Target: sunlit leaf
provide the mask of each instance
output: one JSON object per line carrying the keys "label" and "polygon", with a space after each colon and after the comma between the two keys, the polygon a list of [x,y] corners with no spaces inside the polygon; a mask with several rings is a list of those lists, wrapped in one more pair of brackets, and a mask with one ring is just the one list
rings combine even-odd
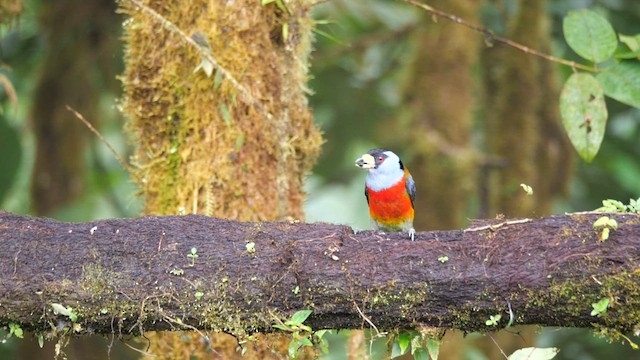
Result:
{"label": "sunlit leaf", "polygon": [[579,55],[588,60],[595,62],[601,62],[610,58],[613,54],[617,46],[617,38],[612,26],[606,19],[594,11],[583,9],[584,10],[572,11],[563,19],[563,30],[565,38],[570,47]]}
{"label": "sunlit leaf", "polygon": [[593,223],[593,228],[596,228],[606,226],[610,219],[610,218],[606,216],[603,216],[599,218]]}
{"label": "sunlit leaf", "polygon": [[546,348],[527,347],[517,350],[508,357],[508,360],[548,360],[552,359],[556,356],[559,351],[560,350],[554,347]]}
{"label": "sunlit leaf", "polygon": [[289,358],[293,359],[297,358],[298,348],[299,350],[300,345],[295,341],[291,341],[288,348],[288,352]]}
{"label": "sunlit leaf", "polygon": [[563,124],[566,131],[571,142],[578,153],[585,161],[591,162],[596,155],[599,149],[603,139],[607,120],[607,111],[602,88],[597,80],[592,75],[581,73],[575,73],[565,82],[560,99],[560,108]]}
{"label": "sunlit leaf", "polygon": [[591,312],[591,316],[599,316],[602,314],[606,313],[608,307],[610,302],[609,298],[603,298],[596,303],[592,303],[593,310]]}
{"label": "sunlit leaf", "polygon": [[631,36],[620,34],[619,37],[620,41],[626,45],[630,50],[635,52],[636,51],[640,50],[640,34],[638,34]]}
{"label": "sunlit leaf", "polygon": [[400,349],[400,353],[403,354],[406,352],[409,347],[411,340],[411,334],[406,331],[399,333],[397,342],[398,344]]}
{"label": "sunlit leaf", "polygon": [[312,310],[300,310],[293,314],[290,321],[294,324],[302,324],[309,316],[312,312]]}
{"label": "sunlit leaf", "polygon": [[640,62],[634,61],[622,61],[606,68],[596,76],[601,83],[606,95],[618,101],[640,109]]}
{"label": "sunlit leaf", "polygon": [[426,344],[429,356],[434,360],[438,360],[437,359],[439,355],[440,344],[441,342],[437,340],[433,339],[427,339],[427,340]]}
{"label": "sunlit leaf", "polygon": [[202,70],[208,76],[206,77],[210,77],[213,72],[214,68],[214,64],[205,57],[202,57],[201,60],[200,64],[197,65],[193,72],[195,73],[199,71],[197,70]]}
{"label": "sunlit leaf", "polygon": [[53,308],[54,314],[58,315],[58,314],[66,316],[71,316],[73,313],[71,308],[68,308],[58,303],[52,303],[51,306]]}

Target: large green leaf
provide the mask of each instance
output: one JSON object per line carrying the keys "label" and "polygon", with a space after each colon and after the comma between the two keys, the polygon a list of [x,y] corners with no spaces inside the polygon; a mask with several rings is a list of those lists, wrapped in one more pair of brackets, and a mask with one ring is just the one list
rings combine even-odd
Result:
{"label": "large green leaf", "polygon": [[563,88],[560,99],[560,108],[563,124],[574,147],[582,158],[587,162],[591,162],[597,153],[603,139],[604,135],[607,118],[607,111],[602,88],[600,84],[594,77],[589,74],[581,73],[574,73],[566,82]]}
{"label": "large green leaf", "polygon": [[584,58],[594,62],[601,62],[610,58],[613,54],[617,46],[617,38],[612,26],[606,19],[591,10],[583,9],[584,10],[572,11],[563,19],[563,30],[565,38],[570,47],[579,55]]}
{"label": "large green leaf", "polygon": [[541,348],[529,347],[527,348],[523,348],[516,351],[509,356],[507,360],[548,360],[552,359],[556,356],[559,351],[556,347],[545,348]]}
{"label": "large green leaf", "polygon": [[623,61],[606,68],[596,76],[600,82],[606,95],[621,102],[635,107],[640,109],[640,62],[634,61]]}

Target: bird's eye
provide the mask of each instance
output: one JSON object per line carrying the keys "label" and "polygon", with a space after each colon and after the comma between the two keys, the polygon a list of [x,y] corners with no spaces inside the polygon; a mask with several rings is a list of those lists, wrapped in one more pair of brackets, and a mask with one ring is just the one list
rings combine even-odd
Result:
{"label": "bird's eye", "polygon": [[384,160],[384,157],[380,156],[379,158],[378,156],[378,161],[381,162]]}

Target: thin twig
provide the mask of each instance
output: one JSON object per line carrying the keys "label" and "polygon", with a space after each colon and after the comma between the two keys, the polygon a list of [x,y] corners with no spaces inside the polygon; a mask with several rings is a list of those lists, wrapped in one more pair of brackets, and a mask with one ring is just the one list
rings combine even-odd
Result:
{"label": "thin twig", "polygon": [[70,106],[66,104],[66,109],[74,114],[77,118],[83,122],[85,126],[99,138],[109,149],[117,160],[126,171],[133,175],[134,169],[128,164],[124,160],[115,149],[93,125],[83,117],[84,116]]}
{"label": "thin twig", "polygon": [[150,357],[154,358],[158,356],[157,355],[138,349],[132,346],[125,342],[121,342],[126,346],[130,348],[130,349],[135,351],[145,356],[146,357]]}
{"label": "thin twig", "polygon": [[451,21],[462,25],[473,30],[483,34],[489,39],[515,48],[525,53],[540,57],[553,62],[568,66],[574,69],[579,69],[591,72],[599,72],[600,69],[553,56],[530,48],[517,42],[511,40],[497,35],[491,30],[479,25],[470,22],[464,19],[454,15],[434,8],[426,4],[418,2],[417,0],[400,0],[409,4],[422,9],[430,13],[439,17],[445,18]]}
{"label": "thin twig", "polygon": [[486,335],[493,341],[493,342],[497,347],[502,355],[503,355],[505,359],[508,359],[508,357],[503,350],[499,345],[495,339],[489,334]]}
{"label": "thin twig", "polygon": [[509,225],[520,224],[530,222],[533,220],[526,218],[525,219],[511,220],[496,224],[491,224],[483,226],[471,228],[463,230],[465,232],[471,232],[480,231],[488,229],[492,231],[494,231],[501,227]]}

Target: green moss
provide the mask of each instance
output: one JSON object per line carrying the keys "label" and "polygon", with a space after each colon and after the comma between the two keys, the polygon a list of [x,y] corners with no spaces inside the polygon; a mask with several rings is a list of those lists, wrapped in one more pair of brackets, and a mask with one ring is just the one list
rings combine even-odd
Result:
{"label": "green moss", "polygon": [[[640,324],[640,268],[629,271],[625,271],[599,279],[588,278],[581,280],[572,279],[560,282],[554,282],[546,289],[538,292],[528,291],[526,296],[532,299],[526,306],[531,307],[541,307],[556,306],[559,313],[564,313],[574,316],[585,316],[591,312],[593,304],[604,298],[609,298],[611,304],[607,312],[602,314],[598,317],[594,316],[592,325],[596,327],[601,333],[620,334],[631,331],[636,324]],[[563,324],[568,327],[573,324]]]}

